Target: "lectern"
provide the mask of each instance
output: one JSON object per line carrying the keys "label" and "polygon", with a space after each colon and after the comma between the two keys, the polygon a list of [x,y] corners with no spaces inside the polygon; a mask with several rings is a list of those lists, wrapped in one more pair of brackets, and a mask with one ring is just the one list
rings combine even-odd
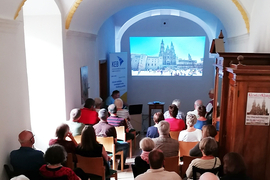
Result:
{"label": "lectern", "polygon": [[244,157],[248,170],[248,175],[253,179],[261,179],[270,180],[270,128],[269,124],[270,100],[270,54],[248,53],[219,53],[219,55],[214,66],[216,67],[215,88],[215,98],[213,116],[214,123],[216,118],[217,101],[221,102],[220,113],[220,135],[219,139],[220,151],[220,159],[228,152],[235,152],[239,153]]}

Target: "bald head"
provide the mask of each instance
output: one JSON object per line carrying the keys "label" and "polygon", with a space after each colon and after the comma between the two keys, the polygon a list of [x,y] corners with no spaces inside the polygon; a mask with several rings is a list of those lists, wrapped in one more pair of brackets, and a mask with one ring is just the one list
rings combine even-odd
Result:
{"label": "bald head", "polygon": [[34,136],[32,132],[27,130],[25,130],[21,132],[18,137],[18,141],[19,141],[22,147],[32,147],[35,141],[34,140]]}
{"label": "bald head", "polygon": [[219,178],[214,174],[209,172],[205,172],[207,173],[202,174],[199,179],[200,180],[219,180]]}
{"label": "bald head", "polygon": [[199,106],[203,105],[203,104],[202,100],[199,99],[195,101],[194,104],[194,108],[197,109],[198,109]]}

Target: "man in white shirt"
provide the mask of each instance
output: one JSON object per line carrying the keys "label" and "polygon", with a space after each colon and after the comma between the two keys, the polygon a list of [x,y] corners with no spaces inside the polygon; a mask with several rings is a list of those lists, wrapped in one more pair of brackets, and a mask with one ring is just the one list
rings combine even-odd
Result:
{"label": "man in white shirt", "polygon": [[164,156],[162,152],[159,150],[158,149],[151,151],[149,154],[149,159],[150,169],[148,170],[143,174],[138,175],[135,179],[136,180],[151,180],[155,179],[164,180],[182,180],[182,179],[177,173],[164,170],[163,166],[164,162]]}
{"label": "man in white shirt", "polygon": [[206,112],[208,113],[212,110],[213,106],[214,96],[214,89],[211,89],[208,94],[210,99],[212,100],[210,101],[209,102],[206,107]]}

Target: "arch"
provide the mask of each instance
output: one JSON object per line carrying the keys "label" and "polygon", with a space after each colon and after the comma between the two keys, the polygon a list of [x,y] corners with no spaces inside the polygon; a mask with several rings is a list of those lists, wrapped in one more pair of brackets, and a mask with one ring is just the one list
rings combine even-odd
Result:
{"label": "arch", "polygon": [[249,33],[250,31],[250,26],[248,17],[246,12],[242,6],[238,1],[239,0],[232,0],[232,1],[236,6],[240,12],[246,25],[247,32]]}
{"label": "arch", "polygon": [[173,9],[154,9],[156,10],[152,10],[144,12],[138,15],[133,17],[126,22],[118,31],[115,40],[115,52],[121,52],[121,40],[123,35],[128,28],[135,23],[139,21],[148,17],[162,15],[166,15],[177,16],[185,18],[190,20],[196,23],[203,28],[207,35],[209,40],[209,44],[211,44],[212,39],[214,39],[214,34],[215,34],[207,24],[202,20],[196,16],[190,13],[184,11]]}
{"label": "arch", "polygon": [[22,1],[19,6],[14,16],[14,20],[16,20],[17,16],[18,18],[19,13],[21,10],[23,6],[26,1],[27,0],[22,0]]}
{"label": "arch", "polygon": [[76,1],[73,5],[69,12],[66,20],[65,27],[67,29],[69,29],[71,21],[73,17],[73,16],[80,4],[83,0],[76,0]]}

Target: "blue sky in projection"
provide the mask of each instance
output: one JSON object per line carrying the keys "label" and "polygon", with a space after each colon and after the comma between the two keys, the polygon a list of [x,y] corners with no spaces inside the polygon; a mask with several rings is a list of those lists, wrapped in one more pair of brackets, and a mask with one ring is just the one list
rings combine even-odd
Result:
{"label": "blue sky in projection", "polygon": [[130,37],[130,53],[133,54],[145,54],[151,56],[159,56],[161,42],[163,39],[165,51],[166,51],[167,46],[171,47],[171,42],[172,42],[174,46],[175,52],[178,58],[187,59],[188,59],[188,54],[190,54],[193,60],[201,60],[199,59],[204,58],[205,44],[205,36],[191,36],[189,37]]}

